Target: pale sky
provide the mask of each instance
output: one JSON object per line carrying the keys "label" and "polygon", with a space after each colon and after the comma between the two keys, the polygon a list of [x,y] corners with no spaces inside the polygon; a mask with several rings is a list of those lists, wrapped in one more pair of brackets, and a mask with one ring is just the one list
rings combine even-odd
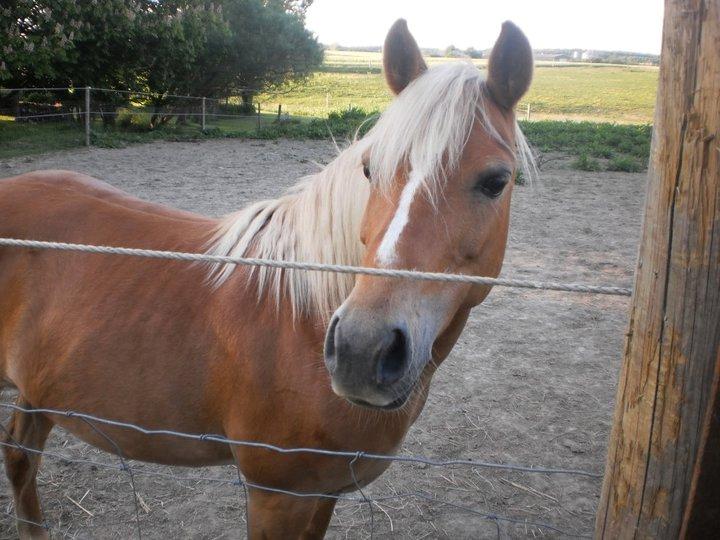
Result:
{"label": "pale sky", "polygon": [[406,18],[411,31],[421,47],[445,49],[450,44],[463,49],[471,46],[481,50],[491,47],[504,20],[512,20],[527,34],[533,48],[574,48],[600,50],[618,50],[659,54],[662,30],[663,0],[381,0],[316,0],[307,12],[306,25],[325,44],[337,43],[345,46],[382,45],[387,30],[397,18]]}

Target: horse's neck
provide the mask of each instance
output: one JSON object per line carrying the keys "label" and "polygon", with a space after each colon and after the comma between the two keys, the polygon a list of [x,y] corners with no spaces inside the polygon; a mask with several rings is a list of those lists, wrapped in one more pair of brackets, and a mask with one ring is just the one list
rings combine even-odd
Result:
{"label": "horse's neck", "polygon": [[[279,199],[259,202],[224,219],[216,232],[214,241],[209,250],[212,254],[237,257],[249,256],[277,260],[356,265],[362,257],[363,247],[359,239],[359,229],[369,189],[359,167],[360,160],[355,144],[342,153],[322,171],[306,178]],[[297,317],[318,314],[326,320],[346,297],[354,285],[354,278],[347,274],[285,270],[262,267],[249,270],[260,295],[270,294],[279,307],[281,302]],[[216,283],[222,284],[233,271],[229,268],[215,269]]]}

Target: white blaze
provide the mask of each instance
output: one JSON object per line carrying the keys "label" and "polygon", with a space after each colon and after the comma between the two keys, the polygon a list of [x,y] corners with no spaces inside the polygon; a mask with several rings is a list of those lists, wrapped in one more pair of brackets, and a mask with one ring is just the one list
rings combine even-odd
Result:
{"label": "white blaze", "polygon": [[415,195],[422,182],[424,176],[421,172],[413,170],[402,192],[399,203],[394,216],[387,229],[377,252],[376,257],[378,264],[384,266],[390,266],[395,262],[397,245],[401,235],[409,220],[410,208]]}

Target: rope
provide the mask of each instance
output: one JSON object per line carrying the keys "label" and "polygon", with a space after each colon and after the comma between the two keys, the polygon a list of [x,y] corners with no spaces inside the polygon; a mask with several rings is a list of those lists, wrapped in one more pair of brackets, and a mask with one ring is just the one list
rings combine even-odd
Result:
{"label": "rope", "polygon": [[631,296],[631,289],[613,286],[596,286],[573,283],[565,283],[498,278],[408,270],[375,268],[341,265],[276,260],[246,257],[234,257],[194,253],[69,243],[8,238],[0,238],[0,246],[83,252],[87,253],[121,255],[157,259],[269,267],[271,268],[356,274],[390,278],[399,278],[415,280],[505,287],[620,296]]}

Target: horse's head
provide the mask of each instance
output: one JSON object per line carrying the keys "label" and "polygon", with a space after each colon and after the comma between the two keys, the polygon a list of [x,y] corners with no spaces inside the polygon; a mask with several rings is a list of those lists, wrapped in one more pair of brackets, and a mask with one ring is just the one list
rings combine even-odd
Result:
{"label": "horse's head", "polygon": [[[524,158],[527,147],[515,121],[514,107],[528,88],[532,77],[532,53],[527,39],[513,23],[505,23],[491,55],[486,79],[474,66],[461,62],[428,69],[405,21],[399,20],[391,29],[384,45],[384,70],[388,85],[397,97],[363,141],[366,146],[362,166],[371,188],[361,228],[361,240],[366,249],[363,264],[370,266],[489,276],[500,274],[508,232],[510,199],[519,154]],[[403,406],[424,372],[430,373],[447,355],[460,334],[471,308],[483,301],[491,288],[482,286],[359,276],[351,293],[332,318],[326,337],[325,358],[335,392],[353,403],[390,410]]]}

